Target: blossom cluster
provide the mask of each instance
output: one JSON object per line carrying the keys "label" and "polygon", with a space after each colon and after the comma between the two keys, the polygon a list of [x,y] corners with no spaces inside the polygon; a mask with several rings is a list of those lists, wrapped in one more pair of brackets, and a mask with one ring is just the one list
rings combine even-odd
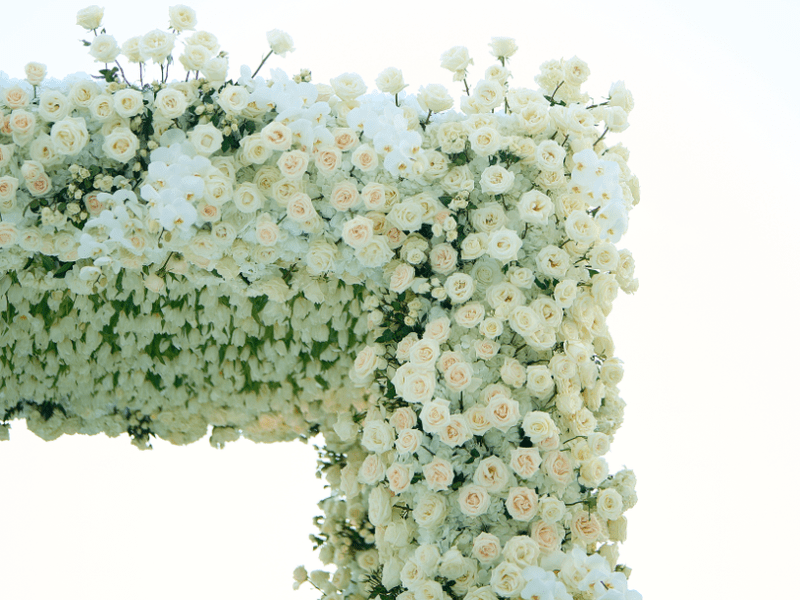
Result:
{"label": "blossom cluster", "polygon": [[[606,134],[625,131],[634,99],[621,81],[598,103],[583,90],[590,68],[578,58],[544,62],[533,88],[511,87],[509,64],[518,47],[511,38],[493,38],[489,47],[496,61],[470,89],[468,48],[445,51],[440,62],[465,87],[458,111],[446,87],[434,83],[410,94],[398,68],[381,72],[375,93],[353,72],[314,85],[307,70],[293,77],[273,68],[268,79],[258,75],[267,58],[294,50],[290,36],[275,29],[266,36],[271,51],[254,72],[245,66],[235,82],[215,36],[199,30],[183,41],[184,81],[167,81],[177,38],[197,25],[192,8],[170,7],[170,32],[157,30],[120,44],[102,28],[103,9],[90,7],[78,13],[78,24],[95,34],[88,51],[103,67],[100,82],[82,76],[48,81],[44,64],[29,63],[24,82],[0,76],[0,414],[3,423],[21,416],[45,440],[67,433],[127,433],[143,448],[152,434],[182,445],[200,439],[212,425],[211,443],[219,446],[243,436],[261,442],[325,436],[318,468],[331,487],[314,540],[333,572],[296,570],[297,586],[309,581],[326,599],[487,600],[502,598],[641,599],[627,587],[628,568],[618,562],[629,510],[636,502],[635,477],[628,469],[611,475],[605,456],[624,415],[618,387],[624,372],[606,323],[617,293],[637,290],[632,254],[617,247],[640,193],[624,145],[607,145]],[[128,82],[120,56],[139,66],[140,81]],[[161,68],[162,79],[144,84],[147,61]]]}

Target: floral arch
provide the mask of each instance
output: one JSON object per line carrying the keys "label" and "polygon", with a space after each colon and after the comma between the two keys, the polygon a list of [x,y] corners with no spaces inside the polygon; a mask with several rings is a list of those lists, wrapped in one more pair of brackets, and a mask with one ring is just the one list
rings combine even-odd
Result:
{"label": "floral arch", "polygon": [[[171,7],[169,32],[157,30],[119,45],[101,26],[102,9],[92,6],[78,13],[78,24],[94,33],[89,52],[103,67],[100,80],[82,77],[45,81],[45,65],[29,63],[26,82],[0,78],[0,315],[0,436],[8,438],[8,421],[21,417],[44,440],[75,433],[128,434],[143,449],[152,435],[183,445],[201,439],[212,425],[211,443],[220,447],[242,436],[263,443],[324,435],[319,466],[331,489],[315,540],[332,573],[296,571],[297,583],[315,585],[325,599],[641,598],[627,587],[628,568],[618,563],[618,543],[625,540],[626,511],[637,502],[632,471],[610,474],[604,456],[623,417],[618,387],[623,371],[605,322],[618,290],[636,291],[632,255],[616,247],[640,194],[623,145],[606,145],[606,134],[624,131],[634,101],[622,82],[614,83],[605,99],[594,103],[582,89],[590,70],[579,58],[544,62],[533,89],[509,87],[508,63],[518,46],[509,38],[493,38],[489,47],[498,61],[470,90],[467,48],[452,48],[441,62],[466,89],[458,112],[444,86],[429,85],[410,95],[397,68],[383,71],[372,94],[355,73],[314,85],[305,71],[293,77],[275,69],[268,80],[245,68],[234,82],[215,36],[200,30],[183,40],[184,81],[168,81],[175,38],[197,24],[191,8]],[[270,55],[293,51],[291,38],[277,30],[269,32]],[[145,85],[142,66],[148,61],[161,68],[161,79]],[[119,58],[132,61],[141,77],[128,79]]]}

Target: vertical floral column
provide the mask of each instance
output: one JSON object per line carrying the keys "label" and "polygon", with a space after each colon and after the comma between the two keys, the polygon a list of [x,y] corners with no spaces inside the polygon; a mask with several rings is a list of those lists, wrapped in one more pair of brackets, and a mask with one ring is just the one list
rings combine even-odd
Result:
{"label": "vertical floral column", "polygon": [[[369,344],[361,348],[350,377],[372,394],[368,411],[340,415],[320,459],[334,495],[320,504],[326,513],[318,539],[324,560],[338,567],[329,581],[327,572],[312,572],[310,581],[329,597],[486,600],[499,598],[642,598],[627,588],[628,568],[618,563],[618,544],[626,537],[626,511],[636,503],[634,474],[627,470],[611,475],[604,456],[622,420],[624,404],[617,389],[624,372],[605,322],[619,289],[631,293],[637,288],[631,253],[614,246],[627,228],[629,210],[639,201],[638,181],[627,166],[628,150],[603,143],[607,133],[625,130],[633,101],[622,83],[614,84],[606,100],[593,104],[581,89],[590,71],[579,59],[546,62],[536,79],[540,90],[508,89],[506,61],[517,47],[506,38],[493,40],[492,48],[499,61],[462,101],[462,112],[431,119],[431,114],[450,107],[435,85],[422,89],[416,99],[428,116],[412,133],[390,131],[385,114],[396,114],[405,130],[408,109],[373,100],[349,111],[347,118],[375,148],[415,146],[413,161],[389,151],[382,164],[388,175],[362,178],[364,203],[378,211],[343,223],[343,241],[363,249],[378,229],[394,253],[364,304],[376,329]],[[456,48],[443,55],[443,63],[466,85],[467,50]],[[301,583],[308,576],[301,568],[295,575]],[[354,157],[373,150],[362,145]]]}

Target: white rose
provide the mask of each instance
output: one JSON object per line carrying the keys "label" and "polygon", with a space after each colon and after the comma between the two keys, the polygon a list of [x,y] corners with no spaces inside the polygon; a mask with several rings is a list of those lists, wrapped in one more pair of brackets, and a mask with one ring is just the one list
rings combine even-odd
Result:
{"label": "white rose", "polygon": [[570,265],[569,255],[562,249],[552,245],[547,245],[538,254],[536,258],[536,263],[538,268],[545,277],[562,279],[566,274],[566,272]]}
{"label": "white rose", "polygon": [[197,153],[203,156],[207,157],[219,150],[223,140],[223,135],[212,123],[205,124],[197,124],[188,135],[189,142],[193,145]]}
{"label": "white rose", "polygon": [[450,366],[444,373],[444,381],[449,390],[460,392],[466,390],[472,382],[473,376],[472,366],[469,363],[459,362]]}
{"label": "white rose", "polygon": [[226,80],[229,63],[227,57],[214,57],[205,62],[201,69],[201,74],[206,78],[214,85],[219,86]]}
{"label": "white rose", "polygon": [[383,479],[385,475],[385,468],[380,458],[374,454],[369,454],[364,460],[359,468],[358,477],[358,481],[367,485],[374,485]]}
{"label": "white rose", "polygon": [[518,447],[511,450],[510,466],[514,473],[523,479],[529,479],[535,475],[538,471],[541,463],[541,457],[537,448],[520,448]]}
{"label": "white rose", "polygon": [[373,238],[373,224],[372,220],[362,215],[358,215],[344,223],[342,231],[342,238],[345,243],[355,249],[361,248],[367,245]]}
{"label": "white rose", "polygon": [[121,117],[128,118],[134,117],[140,114],[144,109],[143,97],[142,92],[129,88],[116,91],[113,96],[115,110]]}
{"label": "white rose", "polygon": [[263,204],[264,199],[260,191],[256,185],[250,182],[246,182],[239,185],[234,192],[233,200],[236,207],[243,213],[249,214],[259,210]]}
{"label": "white rose", "polygon": [[480,325],[485,316],[485,310],[482,304],[478,302],[470,302],[457,309],[454,318],[457,324],[466,328],[471,328]]}
{"label": "white rose", "polygon": [[330,80],[330,83],[333,88],[336,95],[343,100],[354,100],[367,92],[367,88],[361,77],[355,73],[344,73],[335,78]]}
{"label": "white rose", "polygon": [[432,461],[425,465],[422,470],[428,488],[432,491],[443,491],[448,489],[452,483],[454,478],[454,471],[451,463],[438,457],[434,457]]}
{"label": "white rose", "polygon": [[429,111],[435,113],[442,112],[449,109],[453,106],[453,100],[448,93],[446,88],[442,85],[438,84],[432,84],[420,88],[417,96],[417,100],[423,110]]}
{"label": "white rose", "polygon": [[443,287],[448,296],[453,303],[460,304],[467,302],[472,296],[475,290],[475,283],[473,279],[470,275],[463,273],[456,273],[448,277]]}
{"label": "white rose", "polygon": [[490,256],[505,265],[509,262],[517,260],[518,253],[522,246],[522,241],[515,231],[503,227],[492,232],[488,237],[488,246],[487,251]]}
{"label": "white rose", "polygon": [[165,119],[175,119],[183,115],[187,108],[188,104],[186,97],[182,92],[174,88],[164,88],[158,92],[154,103],[155,107]]}
{"label": "white rose", "polygon": [[384,421],[372,420],[374,421],[367,421],[364,425],[362,436],[362,444],[367,451],[379,454],[387,451],[393,447],[395,439],[391,426]]}
{"label": "white rose", "polygon": [[101,26],[104,13],[104,8],[100,7],[96,5],[92,5],[78,11],[76,24],[89,31],[97,29]]}
{"label": "white rose", "polygon": [[539,503],[539,511],[542,518],[546,523],[553,524],[560,522],[566,514],[566,507],[562,500],[549,496],[548,497],[542,498]]}
{"label": "white rose", "polygon": [[449,423],[438,431],[439,436],[441,441],[450,448],[454,448],[463,444],[472,438],[472,434],[466,419],[463,415],[452,415]]}
{"label": "white rose", "polygon": [[438,398],[424,405],[420,414],[420,421],[425,431],[429,433],[433,433],[446,426],[450,421],[451,417],[449,407],[449,401]]}
{"label": "white rose", "polygon": [[120,53],[120,49],[117,44],[116,40],[112,35],[106,34],[101,34],[96,36],[92,42],[89,52],[95,59],[95,61],[103,63],[113,63]]}
{"label": "white rose", "polygon": [[559,430],[552,418],[548,413],[540,411],[533,411],[526,414],[523,420],[523,430],[532,443],[537,443],[558,434]]}
{"label": "white rose", "polygon": [[608,95],[609,99],[608,105],[622,107],[626,113],[630,113],[634,107],[634,101],[631,92],[626,88],[625,83],[621,81],[613,82]]}
{"label": "white rose", "polygon": [[513,519],[525,522],[531,521],[536,514],[538,497],[535,490],[525,487],[512,487],[509,491],[505,505],[509,513]]}
{"label": "white rose", "polygon": [[292,39],[286,32],[276,29],[267,32],[267,38],[271,51],[279,56],[284,57],[287,52],[292,52],[295,50]]}
{"label": "white rose", "polygon": [[502,60],[511,57],[519,49],[514,38],[506,37],[492,37],[489,45],[492,56]]}
{"label": "white rose", "polygon": [[462,165],[450,169],[441,180],[441,184],[444,190],[451,194],[455,194],[461,191],[471,192],[474,188],[474,178],[472,173],[467,165]]}
{"label": "white rose", "polygon": [[35,62],[30,62],[25,65],[24,70],[26,77],[26,79],[31,85],[36,86],[40,85],[44,80],[47,70],[46,65]]}
{"label": "white rose", "polygon": [[376,80],[376,87],[382,92],[393,95],[399,94],[407,85],[403,80],[402,72],[398,69],[390,67],[380,73]]}
{"label": "white rose", "polygon": [[177,31],[192,30],[194,29],[197,23],[196,12],[191,8],[184,5],[177,5],[169,7],[170,27]]}
{"label": "white rose", "polygon": [[323,240],[319,239],[312,242],[309,246],[309,250],[306,256],[306,263],[311,274],[316,275],[331,271],[334,267],[337,254],[337,247]]}
{"label": "white rose", "polygon": [[388,219],[398,228],[404,231],[415,231],[419,230],[422,224],[423,214],[423,208],[421,204],[413,200],[408,200],[394,205],[391,209],[388,215]]}
{"label": "white rose", "polygon": [[390,490],[396,494],[399,494],[405,491],[410,487],[411,475],[409,468],[405,465],[394,463],[387,469],[386,475]]}
{"label": "white rose", "polygon": [[402,384],[397,391],[400,396],[406,401],[410,403],[427,403],[433,396],[435,388],[436,380],[435,372],[416,369],[408,365],[409,368]]}
{"label": "white rose", "polygon": [[236,85],[228,85],[220,91],[218,95],[217,101],[219,105],[226,113],[235,115],[239,114],[246,109],[250,99],[250,93],[245,87]]}
{"label": "white rose", "polygon": [[141,37],[139,41],[139,50],[143,61],[150,59],[154,64],[164,62],[170,54],[174,46],[175,35],[157,29],[149,32]]}
{"label": "white rose", "polygon": [[468,517],[476,517],[485,514],[488,510],[490,502],[490,496],[487,490],[482,486],[475,484],[466,484],[460,487],[458,501],[461,512]]}
{"label": "white rose", "polygon": [[481,232],[477,233],[471,233],[466,236],[462,242],[461,251],[461,258],[465,260],[474,260],[485,254],[488,248],[488,234]]}
{"label": "white rose", "polygon": [[432,529],[440,525],[444,520],[447,514],[447,504],[443,496],[435,493],[426,493],[422,495],[412,513],[414,520],[421,528]]}
{"label": "white rose", "polygon": [[567,485],[573,481],[573,467],[567,454],[557,451],[549,451],[545,453],[544,459],[542,464],[542,468],[547,475],[555,482],[562,485]]}
{"label": "white rose", "polygon": [[590,514],[583,510],[578,510],[574,515],[570,523],[570,529],[573,538],[588,544],[598,541],[602,533],[602,529],[596,514]]}
{"label": "white rose", "polygon": [[373,238],[363,246],[357,249],[356,256],[360,263],[367,267],[380,267],[388,263],[394,255],[393,251],[389,247],[385,236],[373,236]]}
{"label": "white rose", "polygon": [[55,150],[61,154],[68,156],[73,156],[77,154],[85,147],[89,140],[89,136],[85,121],[82,117],[68,117],[55,123],[51,129],[50,134]]}
{"label": "white rose", "polygon": [[319,148],[314,157],[314,161],[318,171],[323,175],[331,174],[337,170],[341,164],[342,158],[342,153],[340,149],[334,146]]}
{"label": "white rose", "polygon": [[302,178],[306,171],[309,161],[309,155],[301,150],[295,150],[291,151],[283,152],[277,163],[280,170],[284,177],[290,180],[296,180]]}
{"label": "white rose", "polygon": [[443,343],[448,339],[450,332],[450,321],[448,317],[439,317],[428,322],[423,335],[423,339],[428,339],[438,343]]}
{"label": "white rose", "polygon": [[392,514],[392,503],[390,491],[382,487],[377,487],[370,491],[368,499],[368,518],[371,523],[376,526],[383,526],[387,525],[391,522]]}
{"label": "white rose", "polygon": [[466,76],[466,71],[469,65],[475,63],[469,56],[468,49],[463,46],[457,46],[451,48],[443,53],[440,58],[441,67],[446,69],[454,73],[453,81],[462,81]]}
{"label": "white rose", "polygon": [[[368,144],[362,144],[354,149],[351,155],[351,162],[355,167],[364,172],[371,172],[378,168],[380,162],[377,154],[373,147]],[[384,205],[381,202],[380,205],[367,205],[371,208],[380,208]],[[365,194],[364,189],[361,194]],[[376,186],[381,184],[372,184]],[[366,199],[364,204],[367,204]]]}
{"label": "white rose", "polygon": [[500,556],[501,548],[501,544],[499,539],[496,535],[486,532],[482,532],[473,539],[472,554],[477,560],[483,564],[491,564]]}
{"label": "white rose", "polygon": [[261,130],[260,134],[264,140],[265,145],[272,150],[278,150],[285,151],[290,149],[293,141],[293,134],[291,129],[284,124],[278,121],[273,121]]}
{"label": "white rose", "polygon": [[612,488],[607,488],[600,491],[597,498],[597,513],[603,518],[609,520],[615,520],[620,518],[624,509],[623,501],[622,497],[618,491]]}
{"label": "white rose", "polygon": [[504,462],[498,456],[490,456],[481,460],[477,467],[473,476],[474,483],[483,487],[492,493],[499,493],[509,484],[510,476],[508,470]]}
{"label": "white rose", "polygon": [[419,429],[404,429],[399,432],[395,443],[395,447],[398,453],[402,455],[416,452],[422,442],[423,436],[424,434]]}
{"label": "white rose", "polygon": [[329,200],[332,206],[337,210],[343,212],[351,209],[359,203],[360,199],[358,190],[355,184],[350,180],[344,180],[335,184],[329,195]]}
{"label": "white rose", "polygon": [[504,561],[493,569],[491,577],[491,587],[494,592],[503,597],[507,597],[518,596],[522,590],[526,582],[522,574],[522,569],[516,565],[508,561]]}
{"label": "white rose", "polygon": [[489,156],[495,153],[503,147],[504,138],[496,128],[492,127],[481,127],[471,133],[468,138],[472,149],[479,156]]}
{"label": "white rose", "polygon": [[392,291],[399,294],[405,291],[414,283],[415,275],[415,271],[414,267],[406,263],[400,263],[392,272],[389,289]]}
{"label": "white rose", "polygon": [[139,139],[130,129],[119,127],[106,136],[103,145],[103,150],[108,157],[124,164],[134,158],[139,147]]}
{"label": "white rose", "polygon": [[562,146],[554,140],[545,140],[537,145],[536,154],[537,165],[544,171],[561,171],[564,167],[564,160],[566,156],[566,152]]}
{"label": "white rose", "polygon": [[495,339],[503,333],[504,327],[503,323],[498,317],[488,317],[481,322],[479,328],[479,333],[491,339]]}
{"label": "white rose", "polygon": [[496,195],[505,193],[513,187],[515,177],[513,173],[499,165],[494,165],[486,168],[482,173],[480,181],[483,193]]}
{"label": "white rose", "polygon": [[454,270],[458,261],[458,254],[450,244],[442,243],[432,247],[430,254],[430,263],[432,269],[435,273],[444,275],[449,274]]}
{"label": "white rose", "polygon": [[470,98],[476,105],[480,113],[489,113],[504,103],[504,87],[499,81],[492,79],[480,80],[474,88]]}

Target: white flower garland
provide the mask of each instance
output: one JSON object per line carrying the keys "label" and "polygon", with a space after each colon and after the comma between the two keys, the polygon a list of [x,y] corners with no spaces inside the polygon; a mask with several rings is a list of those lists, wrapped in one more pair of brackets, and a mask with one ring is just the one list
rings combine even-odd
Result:
{"label": "white flower garland", "polygon": [[[509,88],[508,60],[518,48],[510,38],[494,38],[489,47],[498,61],[470,91],[466,73],[473,62],[465,47],[443,53],[442,63],[466,89],[457,113],[444,86],[430,85],[410,95],[397,68],[380,73],[374,93],[352,72],[314,86],[307,71],[293,78],[276,69],[265,79],[244,67],[236,83],[227,77],[227,60],[213,34],[200,31],[188,38],[180,59],[188,80],[166,83],[176,36],[197,24],[192,8],[170,8],[170,33],[157,30],[120,45],[102,29],[103,10],[92,6],[78,13],[78,24],[96,34],[89,53],[103,64],[103,84],[78,76],[62,81],[45,80],[45,65],[29,63],[26,82],[0,77],[0,417],[0,434],[7,439],[9,419],[26,417],[28,427],[46,440],[67,433],[127,433],[143,448],[152,434],[182,445],[200,439],[212,424],[211,443],[220,446],[241,436],[263,442],[325,435],[319,466],[332,488],[316,538],[323,563],[335,565],[334,573],[296,571],[297,586],[308,580],[328,599],[642,598],[627,588],[628,567],[618,564],[618,542],[625,541],[626,511],[637,502],[632,471],[610,474],[604,457],[625,408],[617,390],[623,371],[605,322],[618,291],[636,291],[632,255],[616,248],[640,191],[623,146],[605,146],[604,135],[625,130],[633,99],[621,81],[612,86],[607,100],[593,105],[582,89],[590,70],[579,58],[543,63],[537,89]],[[275,29],[267,34],[271,52],[281,56],[294,49],[291,37]],[[117,58],[122,54],[140,67],[140,85],[129,83]],[[160,65],[162,81],[144,85],[144,62]]]}

